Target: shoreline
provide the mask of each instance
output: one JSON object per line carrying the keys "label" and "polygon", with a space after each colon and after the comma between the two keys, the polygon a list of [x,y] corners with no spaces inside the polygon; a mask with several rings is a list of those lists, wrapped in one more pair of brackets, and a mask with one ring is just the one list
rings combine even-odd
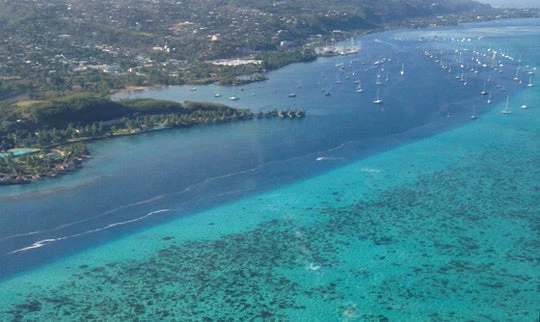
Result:
{"label": "shoreline", "polygon": [[[86,149],[85,143],[117,138],[162,131],[169,130],[190,128],[194,126],[217,125],[230,122],[269,118],[290,119],[301,118],[305,117],[305,110],[289,109],[280,110],[274,109],[272,111],[253,113],[249,110],[246,115],[242,114],[228,117],[223,117],[217,120],[206,120],[202,119],[197,122],[186,124],[175,124],[167,126],[160,126],[142,130],[138,129],[130,130],[126,133],[124,128],[114,133],[107,132],[104,136],[92,137],[69,140],[68,141],[44,147],[32,153],[35,154],[40,153],[38,157],[43,160],[48,154],[55,153],[62,156],[61,161],[56,161],[52,168],[47,163],[47,168],[36,173],[0,173],[0,186],[5,185],[14,185],[29,184],[37,182],[45,178],[54,178],[82,168],[84,162],[92,157],[91,153]],[[68,160],[64,159],[64,152],[55,148],[77,145],[78,144],[83,145],[83,150],[74,156],[70,156]],[[18,158],[11,154],[10,157],[15,159]]]}
{"label": "shoreline", "polygon": [[[473,24],[486,23],[498,21],[506,21],[520,19],[540,19],[540,16],[532,16],[525,17],[483,17],[479,20],[472,19],[460,21],[456,21],[455,23],[427,24],[420,26],[412,26],[413,21],[405,21],[403,25],[394,25],[374,28],[367,30],[352,30],[344,33],[336,39],[336,43],[344,42],[351,37],[355,38],[359,38],[379,33],[401,30],[405,31],[421,29],[419,30],[454,27],[467,24]],[[110,95],[125,93],[130,93],[142,91],[155,88],[157,89],[172,86],[194,86],[215,84],[219,86],[223,86],[244,85],[267,80],[266,73],[273,71],[278,71],[291,65],[299,63],[311,62],[315,60],[304,61],[299,60],[290,62],[285,65],[275,68],[264,70],[264,78],[258,79],[254,79],[246,77],[254,73],[243,74],[237,75],[234,81],[230,82],[220,79],[209,80],[208,78],[202,78],[188,81],[182,84],[152,84],[141,86],[127,86],[122,89],[110,89]],[[357,53],[348,53],[342,54],[334,52],[330,54],[318,53],[312,48],[315,53],[316,59],[323,58],[345,56]],[[540,13],[540,9],[536,9],[536,13]],[[229,59],[242,59],[241,58],[226,58]],[[361,52],[362,48],[358,51]]]}
{"label": "shoreline", "polygon": [[[129,130],[123,133],[117,132],[96,137],[82,138],[70,140],[54,145],[49,145],[43,148],[44,151],[50,151],[50,149],[64,145],[71,145],[79,143],[84,143],[107,139],[115,137],[129,136],[176,128],[187,128],[195,125],[204,124],[202,125],[217,124],[232,121],[249,119],[267,117],[265,116],[255,116],[250,112],[250,116],[228,119],[220,119],[211,121],[207,120],[201,120],[190,124],[174,125],[158,129],[156,128]],[[57,169],[48,169],[46,171],[31,175],[19,175],[16,173],[12,174],[7,172],[0,173],[0,185],[29,184],[40,180],[44,177],[54,177],[74,170],[81,167],[84,160],[90,157],[90,153],[79,158],[74,162],[62,163],[62,166]],[[122,90],[118,90],[117,93],[129,93],[147,90],[148,89],[165,87],[170,85],[153,85],[149,86],[129,86]],[[298,114],[287,110],[279,112],[277,110],[270,117],[289,118],[299,118],[305,116],[305,111]],[[390,28],[383,30],[379,29],[365,32],[359,37],[364,37],[367,35],[377,33],[403,29],[404,30],[412,30],[401,28]],[[458,25],[467,24],[487,23],[491,21],[484,21],[472,22],[467,22],[461,23]],[[289,64],[279,68],[276,70],[289,66]],[[321,55],[317,57],[327,57],[328,56]],[[442,26],[437,28],[450,27],[448,26]]]}

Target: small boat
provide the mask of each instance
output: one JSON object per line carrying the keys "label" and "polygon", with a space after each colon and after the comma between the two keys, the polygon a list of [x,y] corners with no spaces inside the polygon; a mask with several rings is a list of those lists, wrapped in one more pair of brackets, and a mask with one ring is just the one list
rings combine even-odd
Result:
{"label": "small boat", "polygon": [[380,91],[379,87],[377,90],[377,95],[376,99],[372,101],[375,104],[382,104],[383,102],[383,100],[379,97]]}
{"label": "small boat", "polygon": [[512,113],[510,109],[509,108],[508,101],[509,103],[509,97],[507,96],[506,102],[505,109],[501,111],[501,114],[510,114]]}
{"label": "small boat", "polygon": [[291,91],[288,95],[289,98],[293,98],[296,97],[296,93],[292,92]]}
{"label": "small boat", "polygon": [[362,87],[362,85],[359,79],[357,81],[357,85],[356,92],[359,93],[363,93],[364,91]]}
{"label": "small boat", "polygon": [[482,90],[481,92],[480,90],[480,94],[483,95],[487,95],[488,93],[486,89],[486,82],[484,82],[484,86]]}
{"label": "small boat", "polygon": [[234,84],[233,87],[233,92],[231,96],[229,98],[230,100],[235,101],[239,100],[239,98],[236,94],[236,88]]}
{"label": "small boat", "polygon": [[324,94],[324,96],[329,96],[331,95],[330,88],[329,86],[325,86],[327,87],[323,87],[321,90]]}
{"label": "small boat", "polygon": [[376,85],[381,85],[382,83],[382,82],[380,78],[381,77],[380,74],[377,74],[376,83]]}
{"label": "small boat", "polygon": [[193,87],[189,89],[191,90],[189,91],[197,91],[197,87]]}
{"label": "small boat", "polygon": [[518,76],[520,67],[519,69],[519,65],[516,70],[516,72],[513,79],[515,81],[519,81],[519,77]]}
{"label": "small boat", "polygon": [[400,75],[403,76],[404,74],[404,64],[401,65]]}
{"label": "small boat", "polygon": [[525,102],[521,105],[520,109],[521,108],[523,110],[527,109],[528,107],[527,103],[528,99],[526,96]]}
{"label": "small boat", "polygon": [[528,81],[527,87],[533,87],[534,85],[532,82],[532,74],[529,78],[529,83]]}
{"label": "small boat", "polygon": [[221,97],[222,96],[221,93],[218,92],[214,94],[214,97]]}

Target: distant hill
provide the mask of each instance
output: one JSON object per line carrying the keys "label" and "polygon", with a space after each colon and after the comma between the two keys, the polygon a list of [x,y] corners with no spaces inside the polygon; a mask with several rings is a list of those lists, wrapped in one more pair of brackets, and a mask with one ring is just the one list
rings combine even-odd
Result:
{"label": "distant hill", "polygon": [[477,0],[478,2],[485,3],[489,4],[495,7],[508,8],[540,8],[540,0]]}
{"label": "distant hill", "polygon": [[468,0],[285,0],[280,1],[258,0],[223,0],[203,1],[181,0],[102,0],[98,1],[80,0],[0,0],[0,33],[5,37],[12,37],[5,49],[0,49],[0,53],[5,55],[8,50],[23,46],[39,47],[43,51],[50,47],[62,48],[55,55],[63,54],[68,59],[65,46],[71,46],[70,56],[81,55],[89,62],[101,56],[109,62],[112,55],[117,57],[117,62],[126,57],[135,58],[137,54],[146,54],[155,57],[161,55],[183,60],[225,58],[241,55],[253,50],[273,50],[284,40],[304,42],[307,37],[317,34],[326,33],[336,29],[351,30],[367,30],[377,28],[384,28],[387,24],[401,22],[407,19],[438,15],[476,12],[482,14],[492,10],[491,6]]}
{"label": "distant hill", "polygon": [[[452,24],[484,17],[501,16],[501,12],[488,5],[469,0],[208,0],[5,0],[0,0],[0,38],[3,42],[0,48],[0,100],[15,96],[28,95],[30,99],[45,99],[79,91],[105,93],[111,89],[128,85],[175,84],[222,81],[234,82],[238,75],[263,73],[268,69],[278,68],[289,63],[314,59],[313,42],[395,27],[419,27],[431,24]],[[211,60],[247,56],[258,59],[262,62],[233,67],[212,65]]]}

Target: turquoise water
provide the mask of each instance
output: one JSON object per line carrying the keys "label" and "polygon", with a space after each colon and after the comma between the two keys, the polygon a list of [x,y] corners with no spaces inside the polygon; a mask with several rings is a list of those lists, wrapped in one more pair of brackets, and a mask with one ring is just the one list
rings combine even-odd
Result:
{"label": "turquoise water", "polygon": [[[95,157],[82,170],[58,181],[42,182],[36,187],[10,187],[1,192],[0,247],[4,280],[0,284],[0,320],[131,320],[207,321],[216,320],[320,321],[537,321],[539,314],[539,247],[540,135],[538,86],[527,87],[528,71],[538,65],[539,20],[517,20],[433,30],[397,31],[361,38],[365,50],[358,56],[320,60],[308,65],[295,65],[272,74],[269,82],[246,86],[237,105],[257,109],[293,104],[306,109],[308,116],[303,120],[266,120],[151,134],[93,144]],[[331,85],[332,98],[323,97],[319,88],[324,79],[336,79],[336,63],[354,61],[366,91],[364,97],[354,91],[353,78]],[[372,104],[376,87],[373,60],[391,57],[384,67],[390,78],[383,86],[383,107]],[[190,93],[188,88],[174,88],[135,94],[161,97],[213,96],[213,85]],[[502,72],[488,70],[470,57],[481,58],[490,48],[505,54]],[[306,75],[294,103],[285,95],[301,75]],[[455,78],[466,59],[468,84]],[[490,104],[479,93],[485,81],[494,101]],[[523,69],[522,83],[513,80],[518,65]],[[508,98],[512,114],[500,114]],[[403,79],[396,76],[403,63],[405,72]]]}

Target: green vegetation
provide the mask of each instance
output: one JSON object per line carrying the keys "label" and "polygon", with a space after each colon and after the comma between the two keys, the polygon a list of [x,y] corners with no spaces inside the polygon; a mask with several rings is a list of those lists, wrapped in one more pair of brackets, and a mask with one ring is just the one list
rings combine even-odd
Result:
{"label": "green vegetation", "polygon": [[[389,28],[452,24],[460,22],[503,18],[537,16],[537,11],[497,9],[468,0],[361,0],[309,0],[287,1],[245,0],[196,1],[178,0],[102,0],[98,1],[76,0],[0,0],[0,38],[3,42],[0,48],[0,100],[18,100],[23,99],[42,100],[69,95],[75,92],[107,94],[111,91],[129,86],[219,82],[229,84],[237,82],[240,75],[264,75],[267,70],[278,68],[293,62],[313,60],[315,49],[326,43],[352,36]],[[213,59],[238,58],[260,59],[263,63],[248,63],[234,67],[214,64]]]}
{"label": "green vegetation", "polygon": [[[179,103],[146,99],[111,101],[107,97],[111,92],[131,86],[198,84],[207,83],[238,84],[266,79],[266,72],[292,63],[315,60],[323,45],[352,36],[390,28],[453,24],[466,21],[537,16],[539,12],[532,10],[500,10],[468,0],[300,0],[296,1],[228,0],[193,1],[183,0],[104,0],[98,1],[76,0],[0,0],[0,146],[0,184],[23,183],[78,167],[89,154],[81,142],[114,136],[132,134],[169,128],[263,117],[295,118],[304,116],[302,111],[274,111],[253,115],[247,110],[240,110],[221,105],[191,102]],[[8,151],[15,148],[37,148],[39,152],[17,155]],[[230,58],[240,59],[241,63],[234,65],[215,61]]]}
{"label": "green vegetation", "polygon": [[8,154],[4,156],[0,156],[0,185],[11,184],[26,184],[39,179],[45,176],[55,176],[72,170],[81,166],[82,159],[90,156],[85,144],[79,143],[62,147],[61,149],[52,149],[45,152],[34,154],[25,154],[18,157]]}
{"label": "green vegetation", "polygon": [[67,142],[80,141],[115,135],[126,129],[128,134],[151,130],[157,127],[170,127],[174,126],[185,127],[202,123],[213,123],[252,117],[250,110],[236,109],[220,104],[187,102],[183,104],[169,101],[146,99],[122,100],[118,102],[91,94],[77,95],[37,103],[27,106],[13,107],[4,116],[0,124],[0,151],[16,148],[31,147],[47,147],[54,146]]}
{"label": "green vegetation", "polygon": [[280,68],[295,62],[307,62],[315,60],[317,57],[314,51],[309,49],[298,49],[294,48],[278,52],[272,51],[259,53],[255,58],[262,60],[265,68],[268,70],[271,70]]}
{"label": "green vegetation", "polygon": [[52,128],[61,128],[65,127],[70,123],[75,123],[86,124],[101,121],[106,121],[119,118],[129,113],[130,109],[123,105],[106,99],[89,95],[77,95],[44,102],[31,105],[27,108],[20,108],[22,115],[26,113],[30,115],[37,128],[49,127]]}
{"label": "green vegetation", "polygon": [[91,155],[82,142],[118,136],[135,134],[172,128],[182,128],[200,124],[211,124],[265,117],[297,118],[305,116],[302,111],[272,111],[255,115],[246,109],[236,109],[222,104],[194,102],[187,101],[183,104],[169,101],[148,99],[133,99],[116,102],[91,94],[73,96],[9,108],[9,112],[4,114],[0,123],[0,184],[28,183],[44,176],[53,176],[80,167],[82,161]]}

